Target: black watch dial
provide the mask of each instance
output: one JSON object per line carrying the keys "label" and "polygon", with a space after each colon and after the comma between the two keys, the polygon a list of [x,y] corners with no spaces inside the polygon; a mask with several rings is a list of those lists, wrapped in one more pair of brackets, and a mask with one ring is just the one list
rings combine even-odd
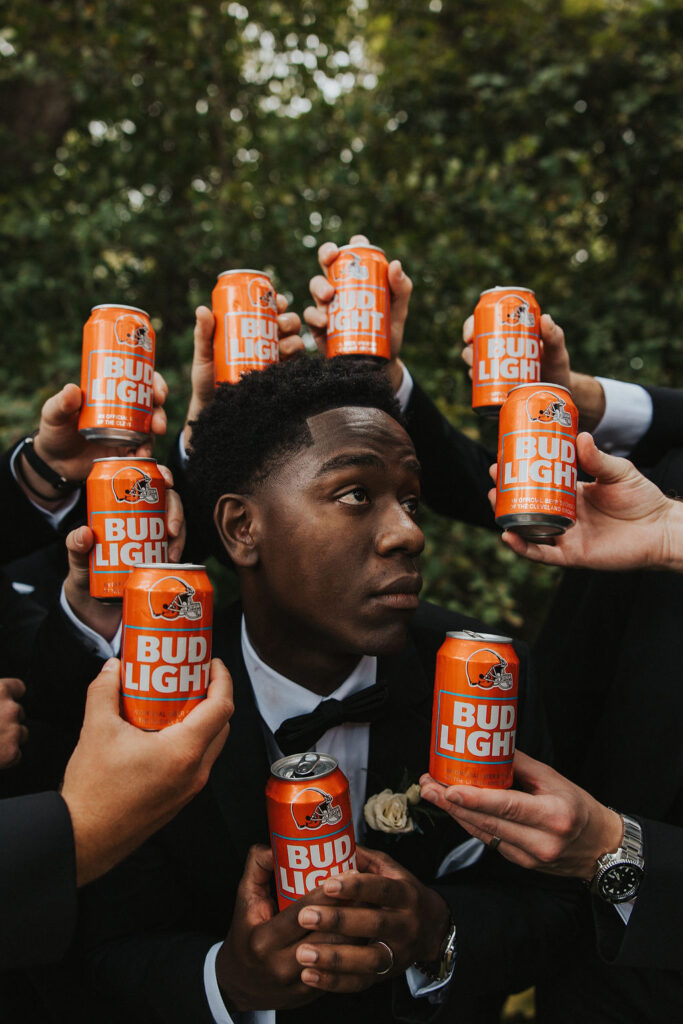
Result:
{"label": "black watch dial", "polygon": [[642,868],[633,864],[623,862],[607,868],[598,883],[598,893],[602,899],[612,903],[624,902],[633,898],[637,893],[643,874]]}

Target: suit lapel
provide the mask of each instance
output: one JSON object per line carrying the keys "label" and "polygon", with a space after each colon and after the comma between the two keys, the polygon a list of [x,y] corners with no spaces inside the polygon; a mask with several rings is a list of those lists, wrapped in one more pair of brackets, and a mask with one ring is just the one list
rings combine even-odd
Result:
{"label": "suit lapel", "polygon": [[265,810],[264,792],[270,769],[260,716],[257,710],[251,685],[241,651],[240,633],[241,609],[233,609],[227,619],[214,629],[214,655],[223,658],[232,676],[235,707],[228,739],[211,772],[210,784],[223,817],[240,856],[244,859],[250,846],[255,842],[268,842],[268,831]]}

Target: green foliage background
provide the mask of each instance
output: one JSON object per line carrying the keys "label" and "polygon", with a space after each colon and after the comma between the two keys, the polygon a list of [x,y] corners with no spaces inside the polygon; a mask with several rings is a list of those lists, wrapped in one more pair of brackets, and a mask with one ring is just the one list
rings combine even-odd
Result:
{"label": "green foliage background", "polygon": [[[82,325],[94,303],[118,300],[148,309],[158,330],[158,364],[171,385],[169,419],[178,425],[187,399],[194,304],[208,301],[218,271],[243,265],[267,268],[302,313],[319,243],[361,230],[401,261],[416,282],[404,358],[452,421],[476,437],[484,429],[471,413],[469,384],[459,358],[460,325],[483,289],[497,283],[527,284],[567,332],[575,368],[644,382],[678,384],[683,372],[681,275],[683,136],[681,93],[683,6],[672,0],[393,0],[237,2],[5,0],[0,17],[0,224],[2,345],[0,430],[6,443],[35,422],[41,402],[67,380],[78,380]],[[538,622],[556,576],[516,560],[493,536],[425,514],[427,596],[527,636]]]}

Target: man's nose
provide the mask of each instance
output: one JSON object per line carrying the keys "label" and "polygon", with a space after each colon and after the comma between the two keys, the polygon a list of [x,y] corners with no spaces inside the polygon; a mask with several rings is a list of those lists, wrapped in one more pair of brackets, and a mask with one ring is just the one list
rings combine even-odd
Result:
{"label": "man's nose", "polygon": [[402,551],[413,557],[418,556],[424,549],[424,534],[413,517],[399,502],[385,510],[378,528],[376,539],[376,549],[379,554],[384,556],[396,551]]}

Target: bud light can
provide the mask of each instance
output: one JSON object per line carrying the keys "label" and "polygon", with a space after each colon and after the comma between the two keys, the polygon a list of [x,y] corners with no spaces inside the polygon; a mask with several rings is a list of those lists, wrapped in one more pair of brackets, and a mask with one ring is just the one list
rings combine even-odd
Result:
{"label": "bud light can", "polygon": [[474,313],[474,323],[472,381],[472,407],[481,416],[496,417],[511,388],[522,383],[539,381],[541,374],[540,351],[540,324],[541,310],[532,290],[521,287],[497,286],[482,293]]}
{"label": "bud light can", "polygon": [[327,878],[356,868],[355,836],[350,802],[348,781],[333,757],[323,753],[311,752],[284,757],[273,764],[266,788],[266,801],[279,909],[283,909],[320,885]]}
{"label": "bud light can", "polygon": [[213,590],[203,565],[166,564],[141,564],[133,569],[124,587],[122,625],[122,702],[123,718],[145,731],[158,731],[182,719],[205,697],[209,682],[212,632]]}
{"label": "bud light can", "polygon": [[496,522],[501,528],[514,531],[529,539],[540,539],[561,534],[575,523],[577,474],[576,440],[578,425],[578,412],[568,390],[562,386],[539,383],[518,386],[511,391],[501,410],[499,425],[497,486],[495,512]]}
{"label": "bud light can", "polygon": [[437,654],[430,754],[430,773],[437,782],[447,786],[457,784],[488,788],[508,788],[512,785],[518,694],[519,661],[510,638],[465,630],[458,632],[448,632]]}
{"label": "bud light can", "polygon": [[122,600],[124,584],[133,566],[139,563],[167,562],[168,558],[165,481],[158,468],[157,461],[151,458],[114,457],[106,459],[96,459],[87,480],[87,522],[96,539],[90,554],[90,595],[100,600],[114,602]]}
{"label": "bud light can", "polygon": [[327,276],[335,291],[328,313],[327,342],[327,358],[342,355],[367,356],[383,361],[390,359],[390,291],[388,281],[388,262],[383,251],[377,247],[369,245],[346,245],[341,247],[333,263],[328,267]]}
{"label": "bud light can", "polygon": [[155,361],[155,334],[147,312],[136,307],[112,304],[94,306],[84,327],[81,381],[83,397],[78,426],[80,433],[87,439],[114,445],[139,445],[150,438],[153,407],[153,380]]}
{"label": "bud light can", "polygon": [[220,274],[212,293],[212,306],[215,318],[214,349],[214,377],[216,385],[225,382],[236,383],[244,373],[262,369],[279,360],[276,292],[268,275],[259,270],[228,270]]}

